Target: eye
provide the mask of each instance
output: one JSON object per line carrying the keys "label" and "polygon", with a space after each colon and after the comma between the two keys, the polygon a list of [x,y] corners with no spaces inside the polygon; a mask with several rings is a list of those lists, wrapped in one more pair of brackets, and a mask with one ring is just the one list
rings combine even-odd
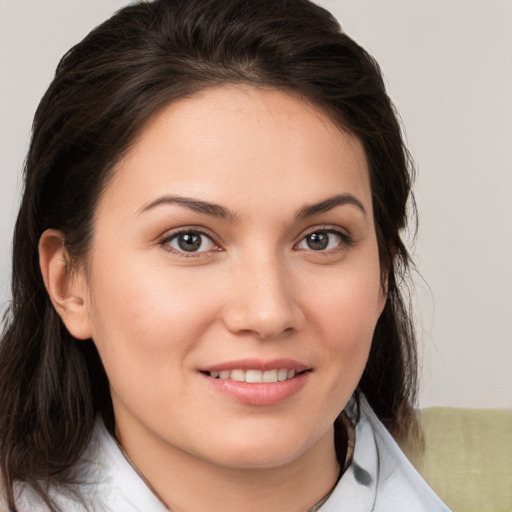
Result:
{"label": "eye", "polygon": [[198,231],[191,230],[187,231],[181,231],[170,236],[163,240],[162,244],[180,253],[198,253],[211,251],[217,249],[217,245],[213,242],[211,238],[205,234]]}
{"label": "eye", "polygon": [[301,240],[297,246],[299,249],[303,249],[317,251],[326,251],[335,249],[345,242],[345,237],[340,233],[334,230],[317,230],[307,235]]}

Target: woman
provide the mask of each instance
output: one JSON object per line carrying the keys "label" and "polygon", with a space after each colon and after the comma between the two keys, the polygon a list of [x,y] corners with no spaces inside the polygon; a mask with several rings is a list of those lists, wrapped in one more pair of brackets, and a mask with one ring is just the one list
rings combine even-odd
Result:
{"label": "woman", "polygon": [[393,439],[404,440],[415,430],[416,360],[413,331],[397,285],[407,269],[409,256],[400,238],[410,186],[410,166],[398,124],[375,61],[342,32],[330,14],[306,0],[159,0],[127,7],[92,32],[64,56],[36,114],[25,173],[25,190],[14,236],[13,301],[0,349],[0,442],[7,508],[22,511],[192,511],[238,510],[321,511],[448,510],[410,466]]}

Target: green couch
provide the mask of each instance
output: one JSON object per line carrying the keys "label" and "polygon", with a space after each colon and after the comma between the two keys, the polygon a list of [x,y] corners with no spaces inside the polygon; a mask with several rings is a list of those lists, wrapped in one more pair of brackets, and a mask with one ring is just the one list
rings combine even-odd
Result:
{"label": "green couch", "polygon": [[403,447],[410,460],[427,482],[454,512],[512,512],[512,410],[484,410],[434,407],[424,410],[420,416],[424,434],[424,449]]}

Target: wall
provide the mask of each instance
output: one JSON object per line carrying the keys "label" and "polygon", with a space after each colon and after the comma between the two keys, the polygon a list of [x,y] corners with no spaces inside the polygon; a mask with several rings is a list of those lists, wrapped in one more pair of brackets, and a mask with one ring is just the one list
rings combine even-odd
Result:
{"label": "wall", "polygon": [[[415,191],[419,209],[420,229],[415,250],[415,260],[421,275],[416,275],[415,298],[423,355],[423,382],[422,405],[451,405],[475,407],[512,407],[512,250],[512,30],[512,2],[508,0],[324,0],[320,3],[335,13],[345,30],[375,56],[383,68],[389,91],[403,119],[409,144],[419,170]],[[3,310],[8,299],[10,239],[19,197],[20,171],[28,143],[32,115],[61,55],[93,27],[126,2],[119,0],[0,0],[0,306]]]}

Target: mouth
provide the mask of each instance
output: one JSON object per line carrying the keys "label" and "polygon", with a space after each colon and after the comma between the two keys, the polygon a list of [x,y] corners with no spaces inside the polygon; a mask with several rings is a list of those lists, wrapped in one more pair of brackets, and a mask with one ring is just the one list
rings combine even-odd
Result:
{"label": "mouth", "polygon": [[233,401],[252,406],[270,406],[285,403],[300,392],[309,380],[309,375],[313,372],[313,368],[299,362],[289,359],[277,359],[270,361],[263,361],[256,359],[247,359],[218,364],[207,368],[202,368],[199,372],[211,389]]}
{"label": "mouth", "polygon": [[312,371],[309,369],[295,369],[279,368],[266,370],[252,369],[243,369],[226,370],[215,370],[201,372],[204,374],[212,378],[222,380],[229,380],[237,382],[256,383],[274,383],[287,381],[305,372]]}

